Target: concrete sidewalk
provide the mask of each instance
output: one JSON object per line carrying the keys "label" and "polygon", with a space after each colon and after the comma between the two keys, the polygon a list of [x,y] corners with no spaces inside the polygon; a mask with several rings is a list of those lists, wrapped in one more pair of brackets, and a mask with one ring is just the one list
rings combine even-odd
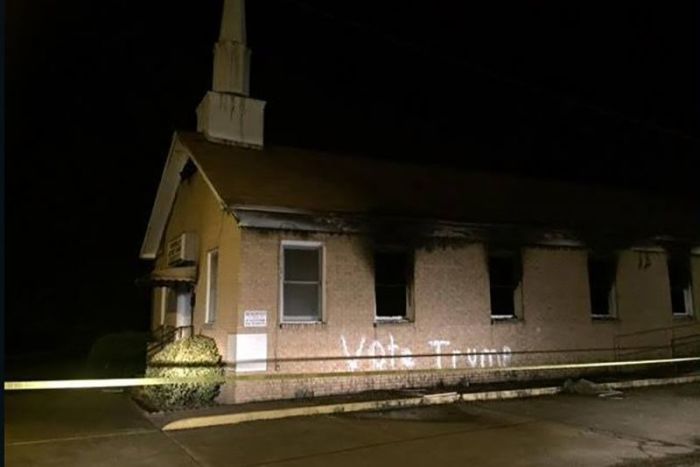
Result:
{"label": "concrete sidewalk", "polygon": [[[145,414],[155,425],[165,431],[171,431],[241,423],[262,420],[270,420],[302,416],[309,416],[384,410],[454,403],[459,401],[468,402],[513,399],[554,395],[562,392],[562,381],[544,386],[537,382],[529,383],[474,386],[459,391],[382,391],[300,400],[275,401],[233,405],[225,405],[193,410]],[[624,389],[700,382],[700,375],[687,375],[682,377],[666,378],[653,378],[600,383],[597,385],[604,389]]]}
{"label": "concrete sidewalk", "polygon": [[419,406],[400,409],[290,418],[176,431],[162,431],[152,424],[125,394],[94,391],[48,391],[7,394],[5,462],[7,466],[160,466],[254,466],[265,465],[304,466],[421,466],[439,463],[441,467],[470,465],[483,466],[659,466],[700,465],[700,383],[626,390],[624,397],[615,399],[569,394],[534,398]]}
{"label": "concrete sidewalk", "polygon": [[116,467],[161,465],[176,466],[191,466],[197,464],[144,416],[142,412],[124,392],[97,390],[47,390],[41,391],[5,392],[5,413],[4,428],[5,466],[95,466],[112,465]]}

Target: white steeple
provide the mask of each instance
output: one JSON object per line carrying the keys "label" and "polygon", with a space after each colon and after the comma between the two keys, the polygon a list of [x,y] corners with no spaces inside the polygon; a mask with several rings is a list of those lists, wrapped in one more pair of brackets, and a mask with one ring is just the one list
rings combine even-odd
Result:
{"label": "white steeple", "polygon": [[224,4],[219,39],[214,48],[214,58],[212,90],[207,93],[197,108],[197,130],[203,133],[206,138],[212,141],[245,146],[263,147],[263,123],[265,102],[249,98],[250,51],[246,45],[245,0],[224,0]]}

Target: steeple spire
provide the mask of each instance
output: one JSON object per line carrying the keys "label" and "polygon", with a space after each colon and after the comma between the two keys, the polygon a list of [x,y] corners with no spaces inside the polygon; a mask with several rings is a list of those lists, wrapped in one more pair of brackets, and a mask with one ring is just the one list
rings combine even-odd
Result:
{"label": "steeple spire", "polygon": [[223,8],[222,18],[219,37],[219,41],[229,41],[244,44],[246,43],[245,4],[243,0],[225,0]]}
{"label": "steeple spire", "polygon": [[219,39],[214,48],[213,90],[219,92],[228,92],[246,96],[249,95],[249,80],[250,58],[251,53],[246,44],[245,7],[244,0],[225,0],[223,10]]}
{"label": "steeple spire", "polygon": [[212,90],[207,93],[197,109],[198,131],[202,132],[206,138],[212,141],[246,146],[263,147],[263,114],[265,102],[249,98],[250,53],[246,43],[245,0],[224,0],[219,39],[214,48],[214,56]]}

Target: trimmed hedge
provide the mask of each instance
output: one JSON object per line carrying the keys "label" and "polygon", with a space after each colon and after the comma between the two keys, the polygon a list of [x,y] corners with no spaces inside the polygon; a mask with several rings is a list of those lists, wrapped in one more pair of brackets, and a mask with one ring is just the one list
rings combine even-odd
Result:
{"label": "trimmed hedge", "polygon": [[[205,336],[195,336],[178,340],[169,344],[161,351],[154,355],[148,363],[146,371],[146,377],[171,378],[193,377],[222,378],[224,374],[221,356],[213,339]],[[212,405],[220,390],[221,383],[178,383],[158,386],[145,386],[140,390],[138,395],[147,406],[155,410],[168,410],[199,407]]]}

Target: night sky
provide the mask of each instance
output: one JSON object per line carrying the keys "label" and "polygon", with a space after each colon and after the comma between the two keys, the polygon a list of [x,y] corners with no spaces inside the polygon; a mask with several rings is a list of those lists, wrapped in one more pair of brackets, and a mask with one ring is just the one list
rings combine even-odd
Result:
{"label": "night sky", "polygon": [[[248,41],[252,52],[251,96],[266,100],[266,142],[372,156],[633,188],[676,198],[698,196],[700,27],[696,2],[587,2],[535,1],[503,2],[299,0],[248,0]],[[187,2],[12,0],[7,2],[6,100],[7,242],[6,350],[10,354],[72,348],[85,351],[96,337],[109,332],[148,329],[148,290],[135,287],[134,279],[148,272],[149,265],[137,258],[173,130],[195,128],[195,107],[210,86],[213,45],[218,33],[221,1]]]}

